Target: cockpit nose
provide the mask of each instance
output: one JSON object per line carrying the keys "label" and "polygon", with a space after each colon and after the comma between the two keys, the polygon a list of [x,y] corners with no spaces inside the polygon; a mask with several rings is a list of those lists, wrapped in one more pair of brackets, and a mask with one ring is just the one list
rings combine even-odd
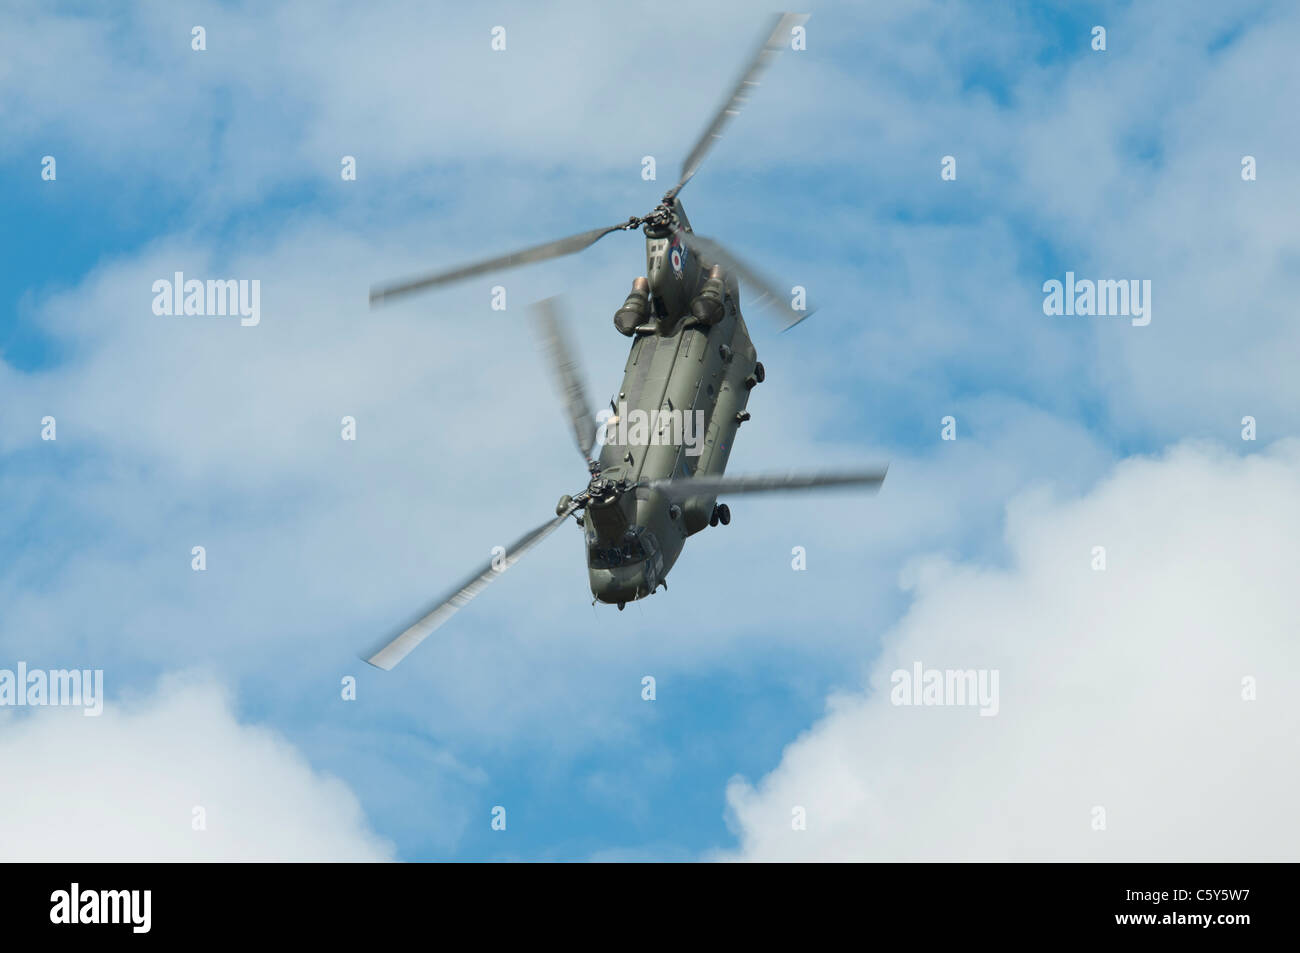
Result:
{"label": "cockpit nose", "polygon": [[613,542],[602,541],[594,531],[588,533],[588,565],[591,590],[596,600],[607,603],[623,603],[647,596],[655,589],[653,565],[661,563],[658,543],[654,536],[643,527],[631,527],[621,538]]}
{"label": "cockpit nose", "polygon": [[610,604],[622,603],[635,600],[649,593],[644,571],[645,563],[641,562],[610,569],[589,568],[589,578],[593,595],[598,601]]}

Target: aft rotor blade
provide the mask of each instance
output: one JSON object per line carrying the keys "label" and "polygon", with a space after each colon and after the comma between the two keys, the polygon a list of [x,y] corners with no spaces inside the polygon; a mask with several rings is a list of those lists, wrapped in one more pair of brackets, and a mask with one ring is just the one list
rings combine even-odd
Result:
{"label": "aft rotor blade", "polygon": [[751,305],[752,309],[760,310],[770,307],[780,318],[782,331],[788,330],[810,316],[814,309],[796,310],[790,303],[790,296],[782,293],[771,280],[736,256],[717,241],[683,230],[678,236],[688,247],[703,259],[721,266],[746,282],[756,294]]}
{"label": "aft rotor blade", "polygon": [[368,663],[384,670],[391,670],[435,630],[466,605],[527,552],[557,529],[579,507],[573,503],[562,514],[533,530],[510,546],[504,555],[496,558],[480,571],[472,576],[430,611],[396,637],[364,658]]}
{"label": "aft rotor blade", "polygon": [[576,444],[584,459],[588,460],[595,443],[596,423],[582,383],[581,375],[570,344],[570,338],[559,315],[558,298],[551,297],[537,303],[534,307],[552,369],[572,428]]}
{"label": "aft rotor blade", "polygon": [[792,29],[806,22],[809,15],[785,13],[775,17],[768,35],[752,56],[730,94],[715,114],[683,163],[680,180],[668,193],[669,198],[676,196],[697,170],[713,144],[721,138],[722,132],[729,120],[739,113],[759,84],[759,78],[775,57],[790,41]]}
{"label": "aft rotor blade", "polygon": [[467,279],[481,274],[513,268],[527,264],[570,255],[588,248],[605,235],[632,227],[628,222],[617,225],[593,230],[531,247],[505,255],[458,267],[404,279],[390,284],[373,286],[370,293],[370,303],[373,307],[414,292]]}
{"label": "aft rotor blade", "polygon": [[710,476],[658,479],[645,482],[643,486],[662,492],[671,499],[680,500],[702,497],[854,486],[877,490],[884,481],[888,466],[872,469],[846,472],[796,473],[744,476]]}

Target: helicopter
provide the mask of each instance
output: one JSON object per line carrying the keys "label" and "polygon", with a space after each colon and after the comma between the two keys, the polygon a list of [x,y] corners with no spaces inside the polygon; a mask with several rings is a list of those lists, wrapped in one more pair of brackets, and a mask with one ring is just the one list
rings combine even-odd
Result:
{"label": "helicopter", "polygon": [[[695,234],[678,197],[729,120],[739,113],[765,70],[808,15],[777,14],[768,33],[683,163],[678,181],[648,214],[476,263],[372,287],[371,306],[483,274],[578,253],[611,233],[641,228],[645,236],[646,274],[635,279],[623,305],[614,314],[615,329],[632,340],[622,384],[601,432],[582,383],[569,336],[554,297],[535,305],[535,318],[576,444],[588,471],[588,483],[578,494],[560,496],[553,518],[523,536],[400,633],[364,657],[369,664],[388,671],[522,557],[572,517],[584,532],[592,602],[624,606],[667,587],[667,575],[683,551],[686,539],[708,527],[730,524],[730,509],[718,496],[835,487],[880,488],[888,466],[847,471],[728,476],[724,472],[739,427],[751,417],[746,409],[751,390],[766,378],[741,312],[739,282],[750,286],[754,307],[776,310],[786,331],[813,313],[789,304],[774,284],[715,240]],[[598,435],[603,446],[594,458]]]}

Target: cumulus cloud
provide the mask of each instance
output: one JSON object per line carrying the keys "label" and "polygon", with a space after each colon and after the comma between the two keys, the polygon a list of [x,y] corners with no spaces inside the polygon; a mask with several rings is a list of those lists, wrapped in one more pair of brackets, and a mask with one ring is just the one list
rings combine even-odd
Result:
{"label": "cumulus cloud", "polygon": [[[1160,458],[1131,458],[1080,500],[1059,500],[1031,491],[1010,506],[1005,528],[1011,563],[1005,567],[932,560],[917,564],[907,575],[915,603],[887,637],[862,693],[833,698],[823,719],[786,749],[779,766],[755,786],[736,778],[726,792],[743,859],[1013,860],[1294,860],[1300,853],[1300,829],[1292,808],[1300,770],[1295,754],[1300,718],[1291,689],[1300,670],[1300,604],[1295,597],[1295,567],[1300,564],[1300,442],[1287,441],[1262,454],[1237,459],[1207,445],[1182,445]],[[998,670],[1000,711],[983,718],[976,707],[891,705],[892,672],[927,668]],[[1105,570],[1093,569],[1097,546],[1105,547]],[[807,829],[796,830],[796,808],[803,808]]]}
{"label": "cumulus cloud", "polygon": [[[109,703],[100,717],[86,717],[80,709],[39,709],[0,717],[0,762],[6,766],[6,783],[0,787],[0,859],[7,861],[374,861],[392,859],[393,847],[372,833],[355,796],[343,782],[316,772],[296,748],[276,732],[238,721],[223,690],[211,680],[175,676],[165,679],[151,696],[127,703]],[[196,808],[201,809],[205,830],[195,830]]]}

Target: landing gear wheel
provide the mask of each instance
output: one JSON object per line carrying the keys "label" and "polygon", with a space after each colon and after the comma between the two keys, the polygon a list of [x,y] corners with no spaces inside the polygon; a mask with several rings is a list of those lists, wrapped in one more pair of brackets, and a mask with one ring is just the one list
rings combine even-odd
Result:
{"label": "landing gear wheel", "polygon": [[754,377],[758,383],[762,383],[765,379],[765,370],[762,362],[757,362],[754,369]]}
{"label": "landing gear wheel", "polygon": [[717,507],[717,517],[719,522],[724,526],[729,525],[731,516],[729,508],[726,504],[722,504]]}
{"label": "landing gear wheel", "polygon": [[620,601],[617,604],[619,611],[623,611],[625,607],[625,602]]}
{"label": "landing gear wheel", "polygon": [[718,507],[715,505],[709,520],[709,525],[712,527],[716,527],[719,522]]}

